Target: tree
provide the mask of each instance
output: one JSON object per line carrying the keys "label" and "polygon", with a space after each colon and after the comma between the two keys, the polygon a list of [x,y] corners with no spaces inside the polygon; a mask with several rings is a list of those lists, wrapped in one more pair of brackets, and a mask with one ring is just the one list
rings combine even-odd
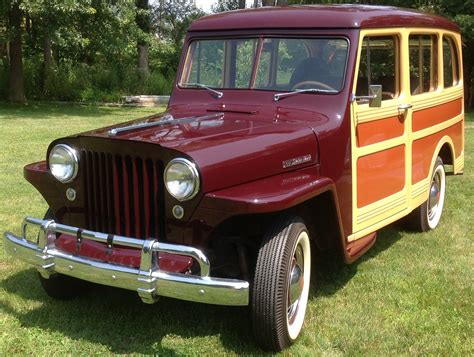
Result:
{"label": "tree", "polygon": [[22,40],[22,30],[21,26],[22,18],[22,12],[20,8],[20,0],[12,2],[8,11],[8,31],[11,39],[9,49],[10,60],[9,71],[9,92],[8,97],[9,101],[13,102],[26,103],[26,98],[24,90],[23,63]]}
{"label": "tree", "polygon": [[246,4],[245,0],[218,0],[217,3],[212,6],[212,12],[216,13],[221,12],[234,10],[241,9],[245,9],[246,5]]}
{"label": "tree", "polygon": [[173,63],[174,69],[178,66],[181,50],[186,32],[192,21],[206,14],[199,9],[189,0],[175,0],[173,1],[163,1],[157,6],[153,6],[153,24],[156,32],[160,34],[163,40],[171,43],[174,49],[174,54]]}
{"label": "tree", "polygon": [[138,27],[141,31],[139,34],[137,43],[138,61],[138,67],[144,79],[149,75],[148,51],[148,37],[150,36],[151,28],[151,24],[150,9],[148,0],[136,0],[136,5],[137,9],[136,20]]}
{"label": "tree", "polygon": [[287,6],[288,4],[288,0],[262,0],[262,6]]}

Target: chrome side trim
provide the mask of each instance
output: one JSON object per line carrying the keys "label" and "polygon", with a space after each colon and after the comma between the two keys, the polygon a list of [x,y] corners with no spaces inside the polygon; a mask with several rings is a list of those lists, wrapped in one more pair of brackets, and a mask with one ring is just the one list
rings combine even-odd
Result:
{"label": "chrome side trim", "polygon": [[[204,303],[222,305],[245,306],[249,304],[249,285],[247,281],[233,279],[215,278],[210,277],[210,262],[203,252],[196,248],[159,242],[155,240],[143,240],[120,236],[113,236],[113,243],[128,247],[141,249],[141,261],[139,269],[95,260],[66,253],[57,249],[54,244],[56,233],[62,233],[77,237],[79,228],[64,225],[51,221],[28,217],[23,221],[21,238],[9,232],[4,233],[4,245],[7,252],[30,264],[34,265],[43,276],[47,278],[52,274],[58,273],[100,284],[136,291],[144,303],[153,303],[157,301],[159,296],[163,296]],[[164,252],[192,257],[200,266],[200,276],[165,272],[160,270],[155,252]],[[106,243],[108,234],[86,230],[82,230],[80,238]],[[40,230],[35,243],[27,240],[28,227],[34,227]]]}

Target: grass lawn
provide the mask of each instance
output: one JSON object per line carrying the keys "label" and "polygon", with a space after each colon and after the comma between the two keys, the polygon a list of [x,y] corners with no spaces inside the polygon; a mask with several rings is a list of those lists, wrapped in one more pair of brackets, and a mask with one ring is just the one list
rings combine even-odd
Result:
{"label": "grass lawn", "polygon": [[[466,116],[466,163],[464,176],[447,177],[447,197],[444,214],[438,229],[427,234],[406,233],[393,226],[380,231],[377,243],[367,254],[354,264],[347,266],[328,258],[320,260],[316,265],[304,331],[298,342],[285,352],[292,354],[368,355],[411,354],[474,355],[474,314],[473,295],[474,269],[473,250],[474,228],[473,200],[474,192],[474,114]],[[19,353],[29,355],[123,353],[172,355],[193,354],[261,354],[254,344],[246,309],[196,304],[163,298],[155,305],[142,304],[136,293],[99,286],[80,298],[67,302],[53,301],[41,289],[34,269],[6,255],[0,246],[0,355]],[[43,198],[22,178],[22,167],[27,163],[43,159],[48,143],[57,137],[150,114],[157,109],[131,109],[106,107],[34,104],[26,107],[0,105],[0,232],[10,230],[19,233],[21,220],[27,215],[41,217],[47,208]]]}

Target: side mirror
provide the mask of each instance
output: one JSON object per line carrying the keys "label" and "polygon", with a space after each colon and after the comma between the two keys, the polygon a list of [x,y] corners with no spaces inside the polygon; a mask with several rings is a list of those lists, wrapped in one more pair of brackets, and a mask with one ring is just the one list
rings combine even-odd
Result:
{"label": "side mirror", "polygon": [[368,101],[369,107],[381,107],[382,101],[382,85],[370,85],[369,88],[369,95],[365,96],[357,96],[354,94],[352,94],[351,99],[351,101],[361,101],[361,103],[366,104]]}
{"label": "side mirror", "polygon": [[369,88],[369,107],[381,107],[382,101],[382,85],[370,85]]}

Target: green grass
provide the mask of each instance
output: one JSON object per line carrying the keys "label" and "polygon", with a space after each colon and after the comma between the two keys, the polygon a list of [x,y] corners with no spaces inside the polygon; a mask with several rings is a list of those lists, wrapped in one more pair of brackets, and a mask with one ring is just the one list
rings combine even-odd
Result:
{"label": "green grass", "polygon": [[[352,265],[347,266],[326,258],[316,264],[304,332],[298,342],[285,353],[300,355],[353,355],[420,354],[469,355],[474,353],[474,317],[473,296],[474,270],[473,249],[474,227],[473,201],[474,191],[474,115],[470,113],[466,127],[466,166],[464,176],[448,176],[448,191],[444,215],[438,230],[425,234],[408,233],[391,226],[379,232],[377,243],[365,256]],[[69,302],[53,301],[43,292],[32,268],[8,256],[0,248],[0,356],[14,353],[43,355],[122,353],[172,355],[207,354],[261,354],[254,344],[246,309],[195,304],[164,298],[152,306],[142,304],[135,293],[99,286],[84,296]],[[46,209],[45,200],[22,178],[22,168],[26,163],[43,159],[48,143],[57,137],[149,114],[154,109],[134,109],[54,105],[33,105],[22,107],[0,105],[1,140],[0,145],[0,231],[9,230],[19,233],[20,221],[27,215],[41,217]]]}

